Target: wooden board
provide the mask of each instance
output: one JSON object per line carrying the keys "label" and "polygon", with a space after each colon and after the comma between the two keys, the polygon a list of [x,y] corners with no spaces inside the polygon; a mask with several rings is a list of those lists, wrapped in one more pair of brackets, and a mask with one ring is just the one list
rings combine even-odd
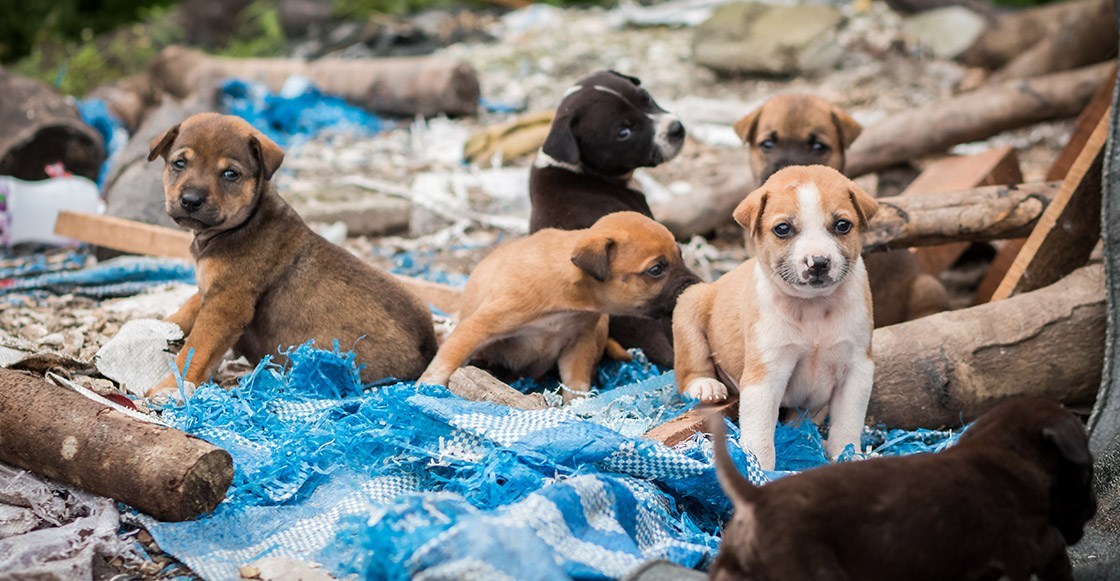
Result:
{"label": "wooden board", "polygon": [[[1072,133],[1066,145],[1046,174],[1046,181],[1055,181],[1064,179],[1102,117],[1109,111],[1116,75],[1115,70],[1109,80],[1101,84],[1091,101],[1079,117]],[[1010,268],[1026,241],[1026,237],[1007,241],[994,258],[977,289],[974,298],[974,304],[982,304],[990,300]]]}
{"label": "wooden board", "polygon": [[1109,115],[1105,114],[1099,121],[1066,175],[1058,194],[1050,203],[992,297],[992,301],[1000,300],[1016,294],[1047,286],[1085,263],[1100,235],[1101,189],[1102,165],[1109,127]]}
{"label": "wooden board", "polygon": [[727,400],[719,404],[702,404],[669,421],[654,427],[647,432],[644,437],[659,441],[668,446],[674,446],[686,440],[695,433],[706,431],[706,418],[713,413],[719,413],[734,420],[738,420],[739,399],[737,394],[731,394]]}
{"label": "wooden board", "polygon": [[[1010,146],[991,150],[977,155],[948,157],[932,163],[911,183],[901,195],[906,196],[933,194],[983,186],[1022,183],[1022,176],[1015,151]],[[968,248],[970,243],[963,242],[919,249],[916,251],[918,262],[924,272],[936,276],[953,265]]]}
{"label": "wooden board", "polygon": [[59,213],[54,230],[55,234],[103,247],[130,253],[173,258],[192,259],[189,248],[192,240],[190,232],[108,216],[96,215],[63,211]]}

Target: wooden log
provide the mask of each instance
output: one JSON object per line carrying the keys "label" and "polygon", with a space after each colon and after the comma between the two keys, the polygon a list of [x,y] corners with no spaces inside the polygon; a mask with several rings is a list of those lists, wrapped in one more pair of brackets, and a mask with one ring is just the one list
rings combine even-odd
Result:
{"label": "wooden log", "polygon": [[[1100,120],[1109,110],[1116,77],[1116,69],[1114,66],[1111,78],[1101,85],[1088,105],[1078,118],[1070,138],[1056,160],[1051,165],[1046,175],[1046,181],[1058,181],[1064,179],[1069,172]],[[990,301],[996,290],[1011,267],[1026,241],[1026,237],[1009,240],[1000,248],[977,288],[974,298],[974,304],[981,304]]]}
{"label": "wooden log", "polygon": [[233,477],[232,458],[226,451],[174,429],[134,419],[73,392],[20,372],[0,370],[0,461],[126,503],[161,520],[182,521],[213,510],[222,500]]}
{"label": "wooden log", "polygon": [[[930,164],[915,181],[909,185],[902,195],[906,196],[929,195],[988,185],[1017,184],[1023,182],[1018,159],[1013,148],[1003,146],[977,155],[948,157]],[[957,242],[951,244],[922,248],[917,251],[917,260],[923,271],[936,277],[953,265],[972,244],[965,242]]]}
{"label": "wooden log", "polygon": [[934,196],[903,196],[879,199],[880,210],[870,222],[864,237],[864,252],[893,248],[936,245],[952,242],[989,240],[1016,237],[1030,232],[1060,186],[1060,182],[1040,183],[984,187],[944,193]]}
{"label": "wooden log", "polygon": [[84,242],[128,253],[174,258],[192,259],[189,248],[193,237],[190,232],[166,228],[109,216],[100,216],[64,211],[59,213],[54,233]]}
{"label": "wooden log", "polygon": [[1071,71],[997,84],[894,115],[866,129],[848,152],[847,172],[850,177],[855,177],[929,154],[943,151],[957,144],[986,139],[1001,132],[1048,120],[1077,116],[1090,100],[1097,88],[1112,73],[1113,63],[1104,63]]}
{"label": "wooden log", "polygon": [[148,109],[155,105],[159,98],[159,93],[148,74],[143,72],[128,76],[112,84],[97,88],[89,94],[88,98],[102,99],[111,113],[115,115],[129,132],[135,132],[140,126]]}
{"label": "wooden log", "polygon": [[734,209],[755,186],[755,180],[748,166],[744,163],[716,179],[713,183],[701,185],[690,195],[676,197],[665,203],[653,208],[654,217],[667,227],[678,240],[688,241],[693,235],[704,235],[725,224],[731,223],[731,216]]}
{"label": "wooden log", "polygon": [[1110,0],[1081,0],[1077,1],[1057,2],[1021,10],[1004,12],[998,15],[985,33],[959,57],[962,62],[970,66],[996,70],[1058,33],[1068,23],[1093,14],[1099,4]]}
{"label": "wooden log", "polygon": [[1008,397],[1023,396],[1044,397],[1072,404],[1086,404],[1092,402],[1101,378],[1105,330],[1104,270],[1099,264],[1079,269],[1055,284],[1002,301],[938,314],[874,331],[875,382],[868,413],[868,423],[908,429],[919,428],[959,427]]}
{"label": "wooden log", "polygon": [[729,417],[734,420],[738,419],[739,404],[738,394],[731,394],[727,400],[718,404],[700,404],[677,417],[669,421],[654,427],[645,433],[644,437],[659,441],[670,447],[674,446],[686,440],[696,433],[705,431],[707,418],[714,413]]}
{"label": "wooden log", "polygon": [[289,77],[296,75],[308,77],[322,92],[339,96],[356,105],[379,114],[406,116],[471,115],[476,114],[480,93],[476,70],[464,62],[442,57],[400,57],[377,59],[322,59],[310,62],[296,59],[239,59],[212,57],[192,49],[174,46],[166,49],[151,63],[150,72],[164,90],[177,97],[184,98],[199,89],[210,90],[226,78],[235,77],[263,82],[271,91],[278,91]]}
{"label": "wooden log", "polygon": [[7,175],[30,181],[48,179],[45,166],[60,162],[73,174],[96,180],[106,155],[102,138],[98,132],[84,122],[75,107],[56,91],[45,84],[0,69],[0,175]]}
{"label": "wooden log", "polygon": [[1100,121],[1064,180],[1059,191],[1038,222],[1001,283],[992,296],[992,301],[1002,300],[1017,293],[1029,291],[1051,284],[1087,261],[1100,236],[1101,193],[1102,165],[1109,127],[1109,116],[1105,115]]}
{"label": "wooden log", "polygon": [[495,377],[485,370],[472,366],[468,366],[459,369],[454,372],[449,380],[448,389],[458,396],[474,401],[485,401],[525,410],[535,410],[549,407],[540,393],[523,394]]}
{"label": "wooden log", "polygon": [[1040,41],[1028,47],[990,77],[989,80],[995,82],[1036,76],[1054,72],[1068,70],[1105,61],[1116,56],[1118,37],[1113,15],[1113,0],[1094,0],[1087,3],[1070,3],[1070,9],[1056,16],[1062,20],[1057,28]]}

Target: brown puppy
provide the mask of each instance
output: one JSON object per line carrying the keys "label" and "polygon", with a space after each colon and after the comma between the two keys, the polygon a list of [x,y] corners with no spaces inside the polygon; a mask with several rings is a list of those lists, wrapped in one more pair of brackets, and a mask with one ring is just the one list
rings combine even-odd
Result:
{"label": "brown puppy", "polygon": [[452,373],[473,357],[519,374],[537,377],[558,366],[561,380],[571,391],[565,391],[565,401],[590,388],[592,376],[607,344],[608,315],[669,315],[682,288],[698,280],[684,265],[679,248],[667,228],[637,212],[617,212],[600,218],[591,228],[580,230],[545,229],[497,248],[474,269],[463,292],[459,322],[419,381],[445,386]]}
{"label": "brown puppy", "polygon": [[979,418],[961,437],[958,444],[941,453],[866,460],[821,467],[756,488],[738,473],[727,452],[722,419],[711,420],[717,471],[721,485],[734,505],[734,514],[724,530],[720,552],[709,573],[712,579],[786,580],[791,579],[931,580],[1008,579],[1073,579],[1066,545],[1075,543],[1083,536],[1083,527],[1096,511],[1088,437],[1080,421],[1055,403],[1037,398],[1006,401]]}
{"label": "brown puppy", "polygon": [[[844,172],[846,150],[861,133],[862,127],[840,107],[820,97],[794,94],[775,96],[734,125],[735,131],[750,149],[749,158],[753,174],[761,186],[775,171],[793,165],[824,165]],[[868,254],[865,259],[874,299],[874,326],[879,327],[899,323],[948,309],[948,295],[937,278],[922,272],[915,256],[906,249]]]}
{"label": "brown puppy", "polygon": [[[335,340],[357,354],[364,382],[390,377],[409,380],[418,376],[437,349],[430,313],[394,279],[312,232],[294,210],[279,197],[269,181],[283,160],[283,151],[241,118],[205,113],[193,116],[154,139],[148,159],[165,158],[164,182],[167,212],[177,223],[194,231],[191,251],[196,261],[199,292],[168,320],[180,326],[188,338],[176,361],[180,371],[191,361],[183,379],[196,385],[207,379],[230,347],[254,363],[266,355],[278,356],[278,350],[314,339],[318,346],[329,349]],[[148,394],[176,386],[175,378],[170,376]]]}

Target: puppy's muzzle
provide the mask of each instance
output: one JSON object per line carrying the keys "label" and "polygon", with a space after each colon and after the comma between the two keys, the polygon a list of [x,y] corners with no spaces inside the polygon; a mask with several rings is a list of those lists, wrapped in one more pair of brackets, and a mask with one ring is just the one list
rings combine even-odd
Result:
{"label": "puppy's muzzle", "polygon": [[809,282],[812,284],[819,284],[828,282],[827,277],[831,264],[830,258],[824,256],[811,256],[807,261],[808,267],[807,272],[809,276]]}
{"label": "puppy's muzzle", "polygon": [[202,207],[206,200],[206,196],[204,191],[196,189],[184,189],[179,198],[179,204],[182,209],[188,213],[192,213],[197,211]]}

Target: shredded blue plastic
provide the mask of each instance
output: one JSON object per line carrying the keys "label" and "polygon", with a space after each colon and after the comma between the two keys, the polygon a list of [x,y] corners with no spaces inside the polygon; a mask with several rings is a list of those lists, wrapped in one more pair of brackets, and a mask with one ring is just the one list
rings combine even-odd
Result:
{"label": "shredded blue plastic", "polygon": [[[57,294],[68,293],[96,298],[106,298],[134,295],[154,287],[174,282],[193,284],[195,271],[193,264],[184,260],[143,257],[119,257],[82,270],[45,271],[41,274],[19,278],[0,278],[0,296],[14,292],[47,291]],[[25,275],[37,272],[35,266],[17,267],[25,270]],[[38,259],[31,259],[30,265],[38,264]]]}
{"label": "shredded blue plastic", "polygon": [[221,84],[221,101],[229,113],[242,117],[282,147],[290,147],[302,143],[324,131],[328,131],[353,135],[371,135],[381,131],[383,125],[380,118],[336,96],[324,94],[306,79],[295,77],[288,79],[283,90],[278,94],[271,93],[260,83],[234,78],[228,79]]}
{"label": "shredded blue plastic", "polygon": [[117,155],[121,151],[128,141],[128,133],[119,119],[110,112],[105,101],[101,99],[92,98],[82,100],[77,103],[78,111],[85,122],[95,128],[102,137],[106,153],[106,158],[102,165],[96,182],[99,187],[103,187],[105,179],[111,166]]}
{"label": "shredded blue plastic", "polygon": [[[608,365],[600,374],[600,394],[564,408],[527,411],[461,399],[442,387],[397,383],[369,389],[361,384],[353,354],[304,345],[290,351],[287,370],[266,359],[231,391],[208,383],[183,403],[164,409],[165,421],[227,449],[235,459],[235,477],[226,499],[213,514],[186,523],[161,523],[139,515],[160,545],[207,579],[236,578],[240,566],[266,556],[284,556],[322,562],[331,573],[375,579],[405,579],[421,573],[454,577],[571,578],[619,578],[648,559],[664,558],[688,567],[706,568],[717,549],[719,528],[731,509],[711,468],[711,443],[699,435],[673,449],[639,437],[647,429],[695,405],[678,397],[673,377],[638,357],[633,363]],[[798,426],[777,427],[779,468],[798,470],[826,463],[817,428],[805,417]],[[955,439],[956,433],[872,431],[863,440],[883,454],[939,449]],[[765,473],[737,446],[738,429],[729,423],[732,457],[749,479],[760,484],[785,472]]]}

